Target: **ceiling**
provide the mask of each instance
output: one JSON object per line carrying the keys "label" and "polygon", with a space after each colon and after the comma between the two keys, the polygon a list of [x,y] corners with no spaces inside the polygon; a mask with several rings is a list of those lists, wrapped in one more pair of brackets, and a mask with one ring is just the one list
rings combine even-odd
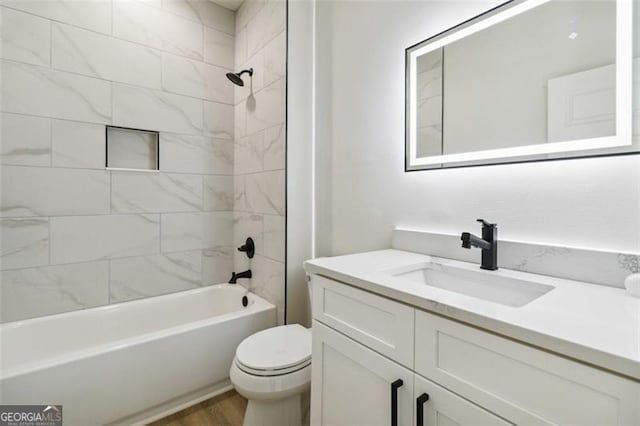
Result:
{"label": "ceiling", "polygon": [[236,11],[240,6],[243,2],[245,0],[211,0],[212,2],[231,10]]}

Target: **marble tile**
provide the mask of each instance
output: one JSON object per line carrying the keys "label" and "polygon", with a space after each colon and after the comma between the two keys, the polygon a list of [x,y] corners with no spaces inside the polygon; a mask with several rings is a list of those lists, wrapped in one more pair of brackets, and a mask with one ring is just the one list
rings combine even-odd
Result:
{"label": "marble tile", "polygon": [[247,24],[247,47],[248,56],[252,56],[267,43],[273,39],[285,29],[286,1],[275,1],[269,1]]}
{"label": "marble tile", "polygon": [[234,125],[234,107],[226,104],[204,101],[204,130],[207,135],[220,139],[233,139],[235,130]]}
{"label": "marble tile", "polygon": [[283,124],[268,128],[264,132],[264,145],[263,149],[264,157],[264,170],[279,170],[285,168],[286,160],[286,132],[285,125]]}
{"label": "marble tile", "polygon": [[284,294],[285,280],[284,275],[285,271],[284,264],[259,255],[256,255],[252,261],[252,267],[253,277],[251,281],[251,288],[253,292],[276,305],[279,326],[284,323],[284,308],[285,298]]}
{"label": "marble tile", "polygon": [[162,62],[163,88],[165,90],[184,95],[229,104],[233,104],[233,96],[234,86],[226,77],[226,73],[230,70],[215,66],[169,54],[164,54]]}
{"label": "marble tile", "polygon": [[436,96],[442,96],[442,72],[440,68],[422,72],[417,75],[417,99],[425,99]]}
{"label": "marble tile", "polygon": [[29,218],[27,219],[0,219],[0,269],[7,269],[31,267],[45,265],[49,263],[49,223],[47,218]]}
{"label": "marble tile", "polygon": [[207,174],[229,175],[233,174],[233,141],[217,139],[199,136],[188,136],[165,133],[160,134],[160,163],[162,171]]}
{"label": "marble tile", "polygon": [[208,212],[204,213],[171,213],[162,215],[162,253],[192,250],[207,249],[222,246],[230,246],[233,236],[233,212]]}
{"label": "marble tile", "polygon": [[203,186],[202,177],[197,175],[155,173],[135,172],[120,172],[112,171],[111,176],[111,206],[112,212],[121,213],[130,213],[179,212],[200,211],[203,203]]}
{"label": "marble tile", "polygon": [[233,257],[234,247],[217,247],[202,251],[202,285],[210,285],[224,283],[228,282],[233,272]]}
{"label": "marble tile", "polygon": [[191,21],[164,10],[155,8],[136,1],[115,1],[113,5],[113,36],[169,52],[199,60],[203,60],[203,29],[201,25],[196,25]]}
{"label": "marble tile", "polygon": [[236,12],[236,29],[244,27],[248,24],[248,22],[254,18],[260,10],[264,7],[268,0],[252,0],[250,1],[244,1],[241,6]]}
{"label": "marble tile", "polygon": [[234,36],[211,28],[205,27],[204,56],[205,62],[229,69],[234,69],[234,60],[235,40]]}
{"label": "marble tile", "polygon": [[285,260],[285,216],[264,215],[264,222],[264,256],[277,261],[284,262]]}
{"label": "marble tile", "polygon": [[51,126],[52,162],[53,167],[86,168],[105,169],[105,127],[100,125],[70,121],[56,120],[52,120]]}
{"label": "marble tile", "polygon": [[238,138],[235,145],[234,158],[234,174],[242,174],[259,172],[263,170],[263,159],[264,161],[263,148],[264,134],[262,131],[246,137]]}
{"label": "marble tile", "polygon": [[162,0],[136,0],[149,6],[151,6],[157,8],[162,8]]}
{"label": "marble tile", "polygon": [[246,106],[244,102],[239,104],[234,107],[234,134],[236,138],[242,137],[246,135]]}
{"label": "marble tile", "polygon": [[423,127],[437,125],[441,125],[442,121],[442,98],[439,96],[429,98],[420,100],[417,101],[416,112],[417,117],[416,122],[418,127]]}
{"label": "marble tile", "polygon": [[180,94],[197,98],[205,98],[206,82],[206,69],[203,63],[171,54],[165,53],[162,56],[162,85],[164,90]]}
{"label": "marble tile", "polygon": [[285,215],[285,173],[283,169],[282,171],[275,171],[258,173],[246,175],[245,191],[248,208],[251,211],[268,214]]}
{"label": "marble tile", "polygon": [[[2,73],[3,83],[1,89],[3,111],[10,112],[98,123],[109,123],[111,119],[111,88],[109,82],[41,67],[7,61],[2,61]],[[38,92],[38,96],[32,95]]]}
{"label": "marble tile", "polygon": [[[264,251],[264,240],[263,236],[264,222],[262,215],[249,212],[234,212],[233,233],[233,246],[238,247],[244,244],[247,238],[250,237],[254,240],[256,254],[262,254]],[[247,259],[246,254],[239,252],[233,254],[242,260]]]}
{"label": "marble tile", "polygon": [[104,214],[109,212],[109,173],[105,171],[62,169],[54,169],[38,167],[3,166],[1,170],[2,182],[2,190],[0,194],[0,216],[9,217],[47,216],[59,215]]}
{"label": "marble tile", "polygon": [[151,88],[161,88],[161,59],[160,52],[144,46],[71,26],[53,22],[52,27],[52,67],[57,69],[113,81]]}
{"label": "marble tile", "polygon": [[234,69],[240,69],[241,64],[245,63],[248,58],[247,51],[247,32],[246,27],[244,27],[235,34],[234,56]]}
{"label": "marble tile", "polygon": [[200,250],[187,252],[116,259],[110,260],[110,302],[113,303],[187,290],[202,286],[202,255]]}
{"label": "marble tile", "polygon": [[36,65],[49,66],[51,57],[50,52],[51,41],[50,32],[50,21],[39,17],[2,7],[0,10],[0,57]]}
{"label": "marble tile", "polygon": [[0,272],[0,280],[2,284],[1,321],[7,322],[104,305],[108,303],[108,263],[103,261],[25,269]]}
{"label": "marble tile", "polygon": [[246,212],[250,211],[250,207],[248,203],[246,191],[246,179],[247,175],[234,175],[234,211]]}
{"label": "marble tile", "polygon": [[162,4],[164,9],[189,19],[207,26],[229,34],[234,34],[235,18],[234,12],[228,9],[209,1],[197,0],[162,0]]}
{"label": "marble tile", "polygon": [[246,86],[241,87],[235,86],[234,99],[236,104],[249,99],[246,105],[248,109],[253,109],[255,102],[254,95],[264,87],[264,58],[263,51],[261,50],[254,54],[242,64],[237,67],[239,70],[248,69],[253,69],[253,74],[250,78],[246,73],[243,77]]}
{"label": "marble tile", "polygon": [[156,131],[192,134],[202,134],[203,112],[202,101],[187,97],[153,90],[118,84],[113,83],[113,124],[118,126]]}
{"label": "marble tile", "polygon": [[51,124],[49,119],[30,116],[4,113],[0,115],[0,164],[12,165],[50,166],[51,161]]}
{"label": "marble tile", "polygon": [[263,84],[266,86],[286,76],[286,32],[284,31],[264,47],[264,79]]}
{"label": "marble tile", "polygon": [[417,156],[420,157],[436,155],[442,155],[442,139],[441,124],[438,124],[430,126],[422,127],[416,129],[418,143],[416,144],[417,152]]}
{"label": "marble tile", "polygon": [[218,66],[205,64],[205,95],[206,99],[217,102],[225,103],[230,105],[234,105],[234,90],[237,86],[230,82],[226,76],[226,74],[230,70]]}
{"label": "marble tile", "polygon": [[[285,88],[284,79],[280,79],[256,93],[253,108],[247,107],[247,133],[250,134],[285,122]],[[249,98],[246,103],[249,104]]]}
{"label": "marble tile", "polygon": [[233,211],[233,176],[227,176],[209,175],[202,177],[203,181],[203,211]]}
{"label": "marble tile", "polygon": [[68,216],[50,218],[50,227],[51,263],[56,264],[77,262],[152,254],[160,253],[160,215],[147,214],[131,215]]}
{"label": "marble tile", "polygon": [[111,6],[111,0],[93,0],[89,1],[69,0],[1,0],[2,5],[27,12],[34,15],[88,29],[105,34],[110,34],[112,21]]}

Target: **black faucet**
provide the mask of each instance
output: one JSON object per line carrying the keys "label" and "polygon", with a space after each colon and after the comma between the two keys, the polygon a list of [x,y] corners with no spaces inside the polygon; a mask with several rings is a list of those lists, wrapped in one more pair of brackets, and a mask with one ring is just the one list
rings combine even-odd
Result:
{"label": "black faucet", "polygon": [[476,236],[467,232],[461,233],[462,247],[468,249],[472,247],[477,247],[482,250],[481,257],[481,268],[488,270],[497,270],[497,250],[498,246],[497,235],[497,224],[491,224],[482,219],[477,219],[478,222],[482,223],[482,239]]}
{"label": "black faucet", "polygon": [[232,284],[236,284],[237,283],[237,279],[242,278],[252,278],[252,272],[250,269],[239,273],[232,272],[232,276],[228,283]]}

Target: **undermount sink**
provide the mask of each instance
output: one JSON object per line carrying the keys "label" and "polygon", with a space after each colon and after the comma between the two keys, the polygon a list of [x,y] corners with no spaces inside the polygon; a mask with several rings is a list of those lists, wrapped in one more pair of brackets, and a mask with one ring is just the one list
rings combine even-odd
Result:
{"label": "undermount sink", "polygon": [[407,280],[485,300],[513,307],[521,307],[533,301],[551,291],[555,287],[528,280],[502,276],[492,272],[481,270],[473,270],[455,266],[428,262],[386,271],[391,275],[400,279]]}

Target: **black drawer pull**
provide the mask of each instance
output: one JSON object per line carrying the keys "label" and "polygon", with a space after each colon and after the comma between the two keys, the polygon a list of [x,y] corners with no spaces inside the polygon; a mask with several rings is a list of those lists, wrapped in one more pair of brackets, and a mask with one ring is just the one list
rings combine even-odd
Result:
{"label": "black drawer pull", "polygon": [[400,378],[391,383],[391,426],[398,426],[398,393],[397,391],[399,387],[403,386],[403,382]]}
{"label": "black drawer pull", "polygon": [[419,426],[423,426],[424,424],[424,405],[429,399],[429,395],[426,393],[422,393],[416,400],[417,404],[416,411],[416,424]]}

